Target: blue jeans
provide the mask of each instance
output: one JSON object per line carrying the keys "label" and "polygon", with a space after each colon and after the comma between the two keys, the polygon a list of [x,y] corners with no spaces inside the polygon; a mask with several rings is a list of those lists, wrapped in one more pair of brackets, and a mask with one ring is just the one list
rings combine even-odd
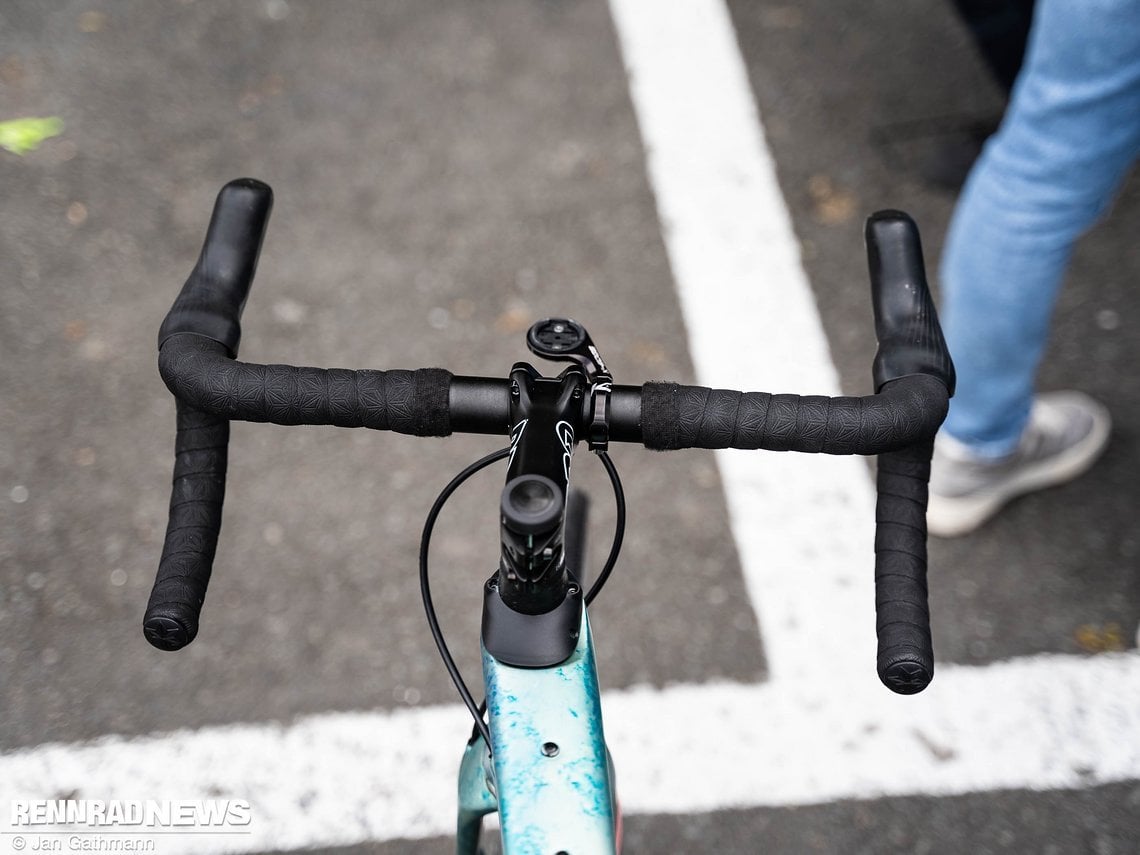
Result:
{"label": "blue jeans", "polygon": [[942,261],[942,321],[959,379],[944,430],[982,457],[1001,457],[1014,449],[1025,426],[1033,397],[1035,375],[1045,347],[1055,301],[1076,239],[1103,213],[1140,151],[1140,0],[1038,0],[1025,64],[1014,88],[1006,116],[970,174],[954,213]]}

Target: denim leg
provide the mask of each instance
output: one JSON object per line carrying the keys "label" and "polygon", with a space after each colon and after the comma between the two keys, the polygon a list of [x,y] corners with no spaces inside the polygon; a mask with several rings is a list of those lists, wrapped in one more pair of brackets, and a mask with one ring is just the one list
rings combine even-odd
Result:
{"label": "denim leg", "polygon": [[972,171],[956,207],[942,260],[942,320],[959,381],[944,430],[987,458],[1012,452],[1028,418],[1036,373],[1047,339],[1053,309],[1074,242],[1104,211],[1140,151],[1140,0],[1040,0],[1036,9],[1025,66],[1015,85],[1005,119]]}

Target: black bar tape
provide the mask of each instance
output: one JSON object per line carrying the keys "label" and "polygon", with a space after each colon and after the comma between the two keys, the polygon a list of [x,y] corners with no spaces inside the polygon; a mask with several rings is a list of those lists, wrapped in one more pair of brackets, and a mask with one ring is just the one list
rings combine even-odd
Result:
{"label": "black bar tape", "polygon": [[178,650],[191,642],[197,634],[200,614],[210,576],[220,528],[225,487],[229,425],[226,420],[202,412],[180,401],[177,405],[176,453],[168,525],[158,571],[144,618],[144,634],[151,644],[162,650]]}
{"label": "black bar tape", "polygon": [[169,337],[160,352],[159,369],[165,383],[177,398],[223,419],[293,425],[333,425],[343,427],[364,427],[420,436],[450,436],[448,397],[451,374],[443,369],[397,370],[381,371],[313,368],[245,363],[231,360],[224,345],[201,336],[180,334]]}
{"label": "black bar tape", "polygon": [[644,445],[652,449],[715,448],[760,449],[835,454],[879,454],[904,447],[920,439],[930,438],[944,419],[947,407],[947,390],[938,378],[916,374],[887,385],[879,394],[861,397],[826,397],[720,390],[669,383],[649,383],[642,386],[641,425]]}
{"label": "black bar tape", "polygon": [[927,588],[926,514],[932,440],[878,457],[875,554],[876,558],[875,578],[878,645],[877,668],[880,679],[887,687],[900,694],[912,694],[922,691],[933,678],[934,667]]}
{"label": "black bar tape", "polygon": [[[176,458],[168,526],[159,568],[144,620],[144,635],[155,647],[175,651],[192,642],[196,635],[220,530],[225,487],[229,425],[226,417],[182,399],[178,400]],[[159,331],[160,364],[170,338],[197,340],[230,357],[236,356],[241,337],[240,316],[250,289],[273,201],[272,189],[255,179],[239,179],[226,184],[217,196],[204,244],[196,264]]]}

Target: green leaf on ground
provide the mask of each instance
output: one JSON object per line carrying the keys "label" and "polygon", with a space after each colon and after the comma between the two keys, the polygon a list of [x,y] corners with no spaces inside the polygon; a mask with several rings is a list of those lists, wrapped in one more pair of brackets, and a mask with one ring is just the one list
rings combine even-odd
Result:
{"label": "green leaf on ground", "polygon": [[0,147],[19,155],[35,150],[44,140],[59,135],[63,128],[63,121],[58,117],[45,117],[43,118],[24,118],[0,122]]}

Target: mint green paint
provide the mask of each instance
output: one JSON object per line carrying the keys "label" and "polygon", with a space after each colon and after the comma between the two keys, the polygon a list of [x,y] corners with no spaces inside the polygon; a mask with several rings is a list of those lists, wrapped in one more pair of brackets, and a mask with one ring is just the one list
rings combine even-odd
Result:
{"label": "mint green paint", "polygon": [[[600,855],[616,852],[612,773],[604,739],[597,677],[588,620],[584,614],[577,648],[568,660],[551,669],[520,669],[501,664],[484,651],[483,660],[493,756],[480,738],[467,746],[460,774],[460,814],[457,850],[461,855],[474,855],[481,817],[497,808],[501,817],[504,855],[547,855],[559,851]],[[559,749],[553,757],[543,753],[545,743],[555,743]]]}

